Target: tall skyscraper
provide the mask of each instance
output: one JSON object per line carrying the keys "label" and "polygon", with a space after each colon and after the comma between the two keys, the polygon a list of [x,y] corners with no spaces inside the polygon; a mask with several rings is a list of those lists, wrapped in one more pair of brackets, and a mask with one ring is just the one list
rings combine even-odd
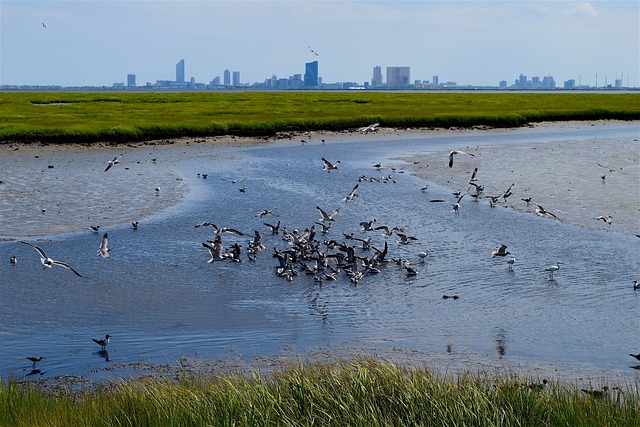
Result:
{"label": "tall skyscraper", "polygon": [[410,81],[410,67],[387,67],[387,86],[392,87],[399,87],[408,86]]}
{"label": "tall skyscraper", "polygon": [[128,74],[127,77],[127,86],[131,87],[135,87],[136,85],[136,78],[135,74]]}
{"label": "tall skyscraper", "polygon": [[304,86],[307,87],[317,87],[319,82],[318,67],[318,61],[314,61],[306,64],[305,63]]}
{"label": "tall skyscraper", "polygon": [[376,87],[377,86],[382,86],[383,82],[382,72],[381,71],[381,67],[376,65],[373,69],[373,77],[371,81],[372,86]]}
{"label": "tall skyscraper", "polygon": [[185,64],[184,59],[181,59],[176,65],[176,82],[179,83],[184,83],[185,81]]}
{"label": "tall skyscraper", "polygon": [[223,81],[225,86],[229,86],[231,83],[231,74],[229,70],[227,69],[225,69],[223,75]]}
{"label": "tall skyscraper", "polygon": [[438,75],[433,75],[432,80],[432,86],[437,87],[439,84],[439,79]]}
{"label": "tall skyscraper", "polygon": [[232,82],[233,86],[239,86],[240,84],[240,72],[238,71],[234,71],[232,74],[233,77]]}

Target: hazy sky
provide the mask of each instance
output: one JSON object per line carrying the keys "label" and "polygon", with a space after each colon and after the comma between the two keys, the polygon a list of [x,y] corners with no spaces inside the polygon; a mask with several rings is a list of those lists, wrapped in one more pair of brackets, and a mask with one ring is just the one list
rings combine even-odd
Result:
{"label": "hazy sky", "polygon": [[69,86],[109,86],[116,82],[126,82],[127,73],[136,74],[138,86],[158,80],[175,80],[175,63],[184,58],[186,78],[207,83],[226,69],[240,71],[242,83],[261,82],[274,74],[281,78],[304,72],[304,62],[319,60],[319,73],[324,82],[353,81],[361,83],[371,80],[373,66],[381,65],[384,78],[387,66],[411,66],[411,80],[430,80],[437,74],[441,82],[454,81],[459,84],[496,85],[502,80],[512,83],[521,73],[529,77],[551,75],[559,87],[568,78],[589,85],[609,83],[623,74],[623,85],[640,86],[640,2],[634,1],[250,1],[55,1],[1,0],[0,5],[0,84],[45,84]]}

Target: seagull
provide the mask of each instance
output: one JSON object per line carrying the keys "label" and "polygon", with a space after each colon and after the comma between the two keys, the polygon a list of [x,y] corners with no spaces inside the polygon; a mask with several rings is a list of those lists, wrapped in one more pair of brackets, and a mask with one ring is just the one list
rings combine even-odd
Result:
{"label": "seagull", "polygon": [[507,246],[508,245],[501,244],[497,249],[492,252],[492,258],[499,256],[503,257],[511,253],[507,251],[506,252]]}
{"label": "seagull", "polygon": [[520,200],[524,201],[528,206],[531,201],[533,199],[530,197],[528,198],[523,198]]}
{"label": "seagull", "polygon": [[472,182],[476,182],[477,180],[476,176],[477,174],[478,168],[476,167],[473,172],[471,177],[468,182],[471,184]]}
{"label": "seagull", "polygon": [[426,192],[428,190],[429,186],[427,183],[426,185],[425,185],[422,187],[420,189],[421,192]]}
{"label": "seagull", "polygon": [[640,283],[637,283],[639,282],[634,280],[633,285],[633,289],[636,290],[640,290]]}
{"label": "seagull", "polygon": [[357,197],[357,193],[359,186],[358,182],[353,188],[349,194],[342,200],[346,203],[347,203]]}
{"label": "seagull", "polygon": [[595,398],[604,398],[607,394],[609,389],[608,386],[604,386],[601,390],[599,390],[581,389],[581,391]]}
{"label": "seagull", "polygon": [[320,222],[314,222],[314,224],[317,224],[321,226],[322,228],[321,233],[326,234],[328,234],[330,230],[332,225],[331,223],[327,224]]}
{"label": "seagull", "polygon": [[559,220],[559,218],[554,214],[550,212],[545,210],[541,205],[536,204],[537,208],[536,209],[536,214],[540,216],[549,216],[556,219],[557,220]]}
{"label": "seagull", "polygon": [[635,359],[640,360],[640,353],[638,354],[631,354],[629,355],[635,358]]}
{"label": "seagull", "polygon": [[208,243],[202,243],[202,246],[208,250],[212,258],[206,263],[212,263],[216,261],[224,260],[226,258],[223,251],[223,247],[221,238],[216,238],[212,245]]}
{"label": "seagull", "polygon": [[339,207],[334,210],[329,214],[328,214],[323,210],[319,207],[317,206],[316,208],[321,215],[321,218],[318,220],[323,222],[326,221],[334,221],[333,217],[338,213],[339,213]]}
{"label": "seagull", "polygon": [[310,47],[312,46],[309,46],[310,51],[317,56],[319,56],[317,52]]}
{"label": "seagull", "polygon": [[511,255],[511,258],[507,260],[508,268],[509,271],[513,270],[513,266],[515,262],[515,256],[513,255]]}
{"label": "seagull", "polygon": [[513,194],[511,191],[512,187],[516,184],[514,183],[512,183],[508,189],[503,193],[502,197],[506,203],[508,197],[509,197]]}
{"label": "seagull", "polygon": [[594,219],[599,220],[601,220],[606,223],[606,224],[611,225],[612,221],[612,216],[608,215],[603,215],[605,216],[599,216]]}
{"label": "seagull", "polygon": [[366,134],[369,132],[376,132],[379,125],[379,123],[374,123],[370,125],[362,128],[361,127],[360,131],[365,133]]}
{"label": "seagull", "polygon": [[108,258],[110,257],[109,253],[109,249],[107,248],[108,242],[108,234],[106,233],[105,232],[101,240],[101,244],[99,249],[98,251],[98,255],[102,256],[104,258]]}
{"label": "seagull", "polygon": [[338,165],[340,164],[340,160],[339,160],[334,163],[333,164],[323,157],[321,158],[322,162],[324,163],[323,170],[327,170],[327,171],[329,174],[331,170],[338,170]]}
{"label": "seagull", "polygon": [[601,164],[597,162],[597,165],[608,170],[611,173],[615,172],[615,170]]}
{"label": "seagull", "polygon": [[255,216],[261,218],[267,215],[279,216],[276,214],[274,214],[272,209],[263,209],[263,210],[255,214]]}
{"label": "seagull", "polygon": [[547,271],[550,273],[549,277],[552,281],[554,277],[554,272],[558,271],[560,269],[560,265],[563,264],[563,263],[559,261],[554,265],[552,265],[544,269],[546,270],[543,271]]}
{"label": "seagull", "polygon": [[17,257],[14,255],[13,254],[10,258],[10,263],[14,265],[17,264]]}
{"label": "seagull", "polygon": [[135,230],[139,229],[138,228],[138,224],[139,224],[137,220],[136,222],[132,222],[132,228]]}
{"label": "seagull", "polygon": [[275,225],[274,225],[267,223],[262,223],[266,226],[270,228],[272,234],[278,234],[279,232],[280,225],[280,221],[277,221],[279,222]]}
{"label": "seagull", "polygon": [[413,236],[409,236],[405,234],[396,232],[396,235],[401,239],[397,240],[398,245],[399,244],[406,245],[410,243],[411,241],[415,241],[419,240],[417,238]]}
{"label": "seagull", "polygon": [[207,221],[194,225],[196,226],[193,227],[197,228],[207,226],[214,228],[216,230],[218,230],[218,228],[214,223]]}
{"label": "seagull", "polygon": [[68,264],[64,262],[54,260],[48,257],[42,248],[33,244],[23,241],[20,242],[32,247],[37,250],[40,255],[43,268],[52,268],[53,265],[58,265],[68,269],[74,273],[78,276],[82,276]]}
{"label": "seagull", "polygon": [[98,225],[95,226],[91,225],[90,228],[91,228],[93,232],[97,234],[99,232],[100,226]]}
{"label": "seagull", "polygon": [[425,250],[425,251],[419,253],[418,256],[420,258],[420,262],[423,263],[424,263],[427,257],[429,256],[430,252],[429,250]]}
{"label": "seagull", "polygon": [[475,156],[475,155],[471,153],[467,153],[459,150],[451,150],[449,154],[449,167],[451,168],[453,167],[453,163],[454,155],[461,154],[467,154],[473,157]]}
{"label": "seagull", "polygon": [[464,194],[460,195],[455,203],[447,200],[438,199],[432,200],[429,201],[432,202],[437,202],[448,203],[452,205],[454,214],[459,215],[459,213],[460,203],[463,197],[467,194],[469,190],[467,190]]}
{"label": "seagull", "polygon": [[161,187],[156,187],[155,189],[156,193],[159,193],[161,189]]}
{"label": "seagull", "polygon": [[121,155],[114,157],[113,160],[108,161],[108,163],[106,169],[103,171],[105,172],[109,170],[112,166],[118,163],[119,163],[119,158],[123,155]]}
{"label": "seagull", "polygon": [[36,368],[36,363],[41,361],[42,360],[46,358],[42,356],[37,357],[33,356],[27,356],[26,359],[32,362],[32,369],[35,370]]}
{"label": "seagull", "polygon": [[375,217],[371,220],[365,221],[360,222],[359,224],[363,231],[372,231],[374,230],[373,225],[376,221]]}
{"label": "seagull", "polygon": [[105,352],[105,348],[109,343],[111,336],[107,334],[106,336],[105,334],[105,339],[93,339],[92,337],[93,342],[101,346],[101,350]]}

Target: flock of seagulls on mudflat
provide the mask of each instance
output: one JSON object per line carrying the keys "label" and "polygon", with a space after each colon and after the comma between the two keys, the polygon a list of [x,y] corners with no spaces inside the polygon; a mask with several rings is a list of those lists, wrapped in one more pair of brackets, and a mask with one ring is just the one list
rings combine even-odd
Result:
{"label": "flock of seagulls on mudflat", "polygon": [[[275,275],[290,281],[301,274],[313,276],[314,284],[337,280],[339,274],[344,273],[352,283],[357,284],[370,274],[378,274],[384,266],[391,262],[402,268],[409,279],[417,275],[418,271],[409,259],[391,258],[388,238],[395,234],[397,246],[405,246],[417,241],[416,237],[407,235],[403,227],[379,225],[375,218],[360,222],[360,231],[366,234],[378,232],[383,239],[383,246],[379,248],[373,245],[371,235],[359,238],[352,233],[344,233],[340,240],[320,238],[329,234],[336,217],[340,212],[339,206],[329,212],[316,205],[320,218],[301,232],[296,229],[289,230],[279,219],[276,224],[264,222],[270,236],[280,236],[287,244],[283,249],[273,245],[272,258],[276,259]],[[223,244],[223,236],[228,234],[251,239],[247,240],[246,257],[247,261],[256,261],[258,254],[267,250],[259,229],[249,234],[231,227],[219,227],[209,220],[195,224],[195,228],[210,228],[214,233],[213,239],[202,243],[210,258],[206,262],[211,264],[219,261],[242,262],[242,244],[235,243],[226,248]],[[454,215],[459,215],[461,202],[466,195],[477,199],[483,196],[484,186],[478,183],[476,167],[469,180],[469,188],[464,192],[455,192],[453,201],[442,199],[434,199],[429,202],[451,204]],[[68,263],[50,258],[42,248],[32,243],[20,241],[38,251],[43,269],[60,266],[81,277],[80,273]],[[342,200],[346,204],[357,198],[361,182],[395,182],[391,176],[378,178],[363,175]],[[507,258],[507,270],[513,270],[516,258],[507,249],[507,245],[499,244],[491,254],[491,258],[499,257]],[[505,203],[512,194],[513,182],[504,193],[493,196],[486,196],[491,207],[497,206],[501,198]],[[97,254],[103,258],[110,258],[108,233],[103,233]],[[323,170],[330,172],[339,170],[340,161],[330,161],[322,157]],[[558,220],[557,216],[536,203],[536,215]],[[111,337],[107,334],[104,339],[91,339],[101,347],[100,353],[104,356]],[[448,166],[452,169],[455,155],[475,155],[459,150],[451,150],[448,156]],[[543,270],[549,273],[549,280],[554,280],[554,274],[560,270],[561,260]],[[262,209],[254,215],[261,219],[268,216],[279,217],[272,209]],[[28,360],[32,363],[32,374],[40,372],[35,365],[45,357],[28,356]],[[425,263],[430,254],[429,250],[425,249],[417,253],[418,263]],[[105,173],[119,163],[122,154],[107,162]],[[377,131],[378,123],[360,129],[364,134]],[[595,218],[610,225],[613,218],[607,214]],[[90,225],[91,230],[96,234],[100,232],[100,225]],[[459,295],[443,295],[443,299],[459,299]],[[17,264],[17,258],[14,254],[9,260],[12,265]],[[640,283],[633,281],[633,290],[640,290]],[[132,229],[137,230],[140,223],[132,221]],[[522,198],[528,206],[532,198]],[[208,174],[197,174],[201,178],[206,179]],[[380,170],[382,164],[375,164],[375,169]],[[428,184],[419,190],[427,192]],[[640,355],[630,355],[640,360]],[[156,193],[160,192],[160,187],[156,187]]]}

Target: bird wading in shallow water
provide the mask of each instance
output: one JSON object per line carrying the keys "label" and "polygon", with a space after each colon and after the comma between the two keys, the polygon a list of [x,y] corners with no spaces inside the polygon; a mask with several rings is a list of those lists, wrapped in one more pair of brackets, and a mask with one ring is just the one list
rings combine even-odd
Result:
{"label": "bird wading in shallow water", "polygon": [[109,344],[111,336],[107,334],[104,339],[93,339],[92,337],[92,341],[101,346],[101,350],[103,351],[105,350],[107,345]]}

